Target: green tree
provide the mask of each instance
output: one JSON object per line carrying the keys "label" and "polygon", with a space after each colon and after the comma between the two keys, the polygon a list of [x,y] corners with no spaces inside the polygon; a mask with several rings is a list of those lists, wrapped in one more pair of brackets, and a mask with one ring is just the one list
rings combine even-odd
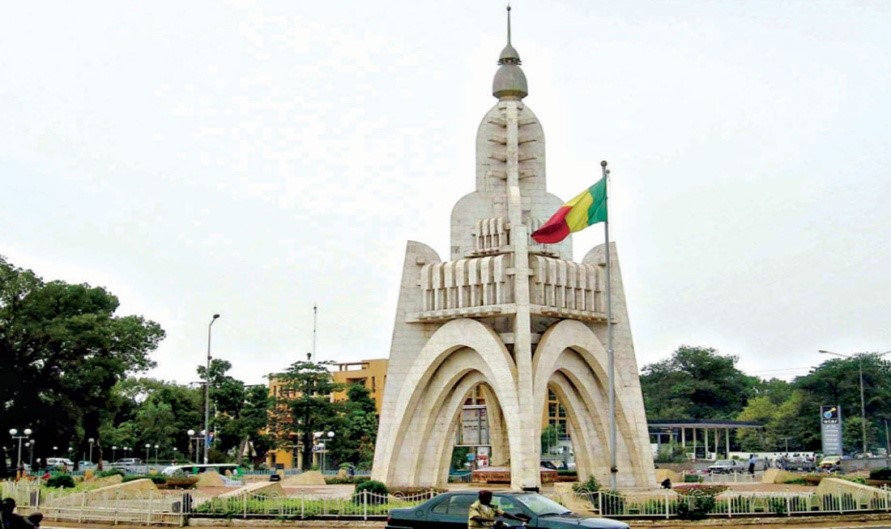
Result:
{"label": "green tree", "polygon": [[879,430],[878,426],[891,418],[891,363],[874,353],[861,353],[849,358],[833,358],[825,361],[807,375],[795,379],[794,386],[810,394],[812,408],[807,411],[819,431],[818,415],[819,405],[841,405],[843,421],[843,443],[846,451],[855,452],[862,451],[860,384],[861,361],[862,367],[867,439],[867,449],[877,445],[879,440]]}
{"label": "green tree", "polygon": [[[31,271],[17,268],[0,256],[0,403],[0,423],[28,426],[49,442],[37,444],[36,457],[46,458],[54,445],[77,444],[83,453],[87,451],[87,438],[94,438],[98,457],[102,458],[103,440],[100,434],[104,423],[112,419],[108,407],[115,385],[128,374],[147,370],[155,365],[149,357],[165,334],[158,324],[138,316],[116,316],[119,300],[105,289],[84,284],[73,285],[58,281],[46,283]],[[5,457],[0,457],[0,466],[5,465]]]}
{"label": "green tree", "polygon": [[[230,424],[239,416],[245,397],[245,386],[243,382],[227,374],[232,366],[230,362],[219,359],[213,359],[210,364],[209,386],[210,408],[209,425],[210,431],[215,433],[212,443],[211,459],[217,462],[225,458],[225,453],[236,451],[242,440],[237,428]],[[199,377],[207,383],[208,378],[206,366],[198,366],[197,371]]]}
{"label": "green tree", "polygon": [[234,452],[235,458],[238,464],[243,464],[245,456],[254,464],[263,457],[270,444],[269,436],[265,434],[267,427],[272,400],[269,396],[267,388],[263,385],[243,386],[240,405],[229,409],[226,414],[224,419],[221,419],[220,439],[222,446],[227,447],[230,453]]}
{"label": "green tree", "polygon": [[644,367],[640,380],[648,419],[675,419],[684,418],[707,419],[728,419],[735,416],[741,411],[759,383],[759,379],[745,374],[736,368],[737,357],[721,355],[714,348],[696,347],[683,345],[668,359]]}
{"label": "green tree", "polygon": [[332,401],[331,396],[334,392],[343,390],[343,385],[333,382],[329,367],[334,363],[328,361],[322,362],[298,361],[291,365],[286,372],[275,376],[280,383],[280,394],[275,397],[275,406],[271,415],[270,426],[279,445],[296,444],[300,448],[302,468],[309,469],[312,465],[312,452],[314,443],[313,432],[333,430],[339,423],[339,404]]}
{"label": "green tree", "polygon": [[351,463],[360,468],[369,468],[373,461],[374,449],[378,425],[375,402],[365,385],[353,384],[347,388],[347,400],[340,403],[340,420],[337,429],[338,433],[332,441],[332,454],[337,461]]}

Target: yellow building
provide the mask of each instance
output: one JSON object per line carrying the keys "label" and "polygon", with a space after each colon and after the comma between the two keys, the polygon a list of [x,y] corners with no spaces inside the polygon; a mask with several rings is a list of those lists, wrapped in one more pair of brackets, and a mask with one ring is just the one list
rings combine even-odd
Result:
{"label": "yellow building", "polygon": [[[374,359],[334,364],[332,372],[332,379],[335,383],[350,384],[362,384],[369,390],[370,396],[374,399],[377,413],[380,413],[388,363],[388,359]],[[298,443],[270,450],[267,454],[267,466],[274,468],[280,465],[283,469],[300,468],[300,459],[299,455],[301,447]],[[279,379],[274,375],[269,375],[269,395],[275,399],[287,398],[297,396],[288,394],[289,390],[285,388]],[[347,391],[332,393],[332,401],[347,400]]]}
{"label": "yellow building", "polygon": [[[386,380],[386,374],[389,363],[387,359],[374,359],[354,362],[337,363],[332,373],[334,382],[348,385],[361,384],[368,390],[375,403],[377,415],[380,414],[383,398],[383,393]],[[334,401],[347,400],[347,395],[346,391],[334,393],[333,397]]]}

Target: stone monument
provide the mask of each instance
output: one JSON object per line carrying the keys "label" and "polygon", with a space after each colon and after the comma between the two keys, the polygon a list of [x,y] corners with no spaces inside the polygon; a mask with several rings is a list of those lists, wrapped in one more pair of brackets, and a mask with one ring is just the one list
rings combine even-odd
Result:
{"label": "stone monument", "polygon": [[[553,245],[540,245],[528,236],[564,203],[546,190],[544,133],[538,119],[523,101],[529,92],[518,52],[512,47],[508,17],[508,43],[500,55],[491,93],[499,100],[483,117],[476,138],[476,190],[460,199],[451,213],[451,257],[444,263],[431,247],[409,240],[406,251],[372,473],[372,478],[394,487],[426,487],[446,484],[462,410],[468,395],[475,390],[484,397],[489,427],[488,449],[491,465],[509,468],[512,489],[534,489],[540,486],[540,441],[542,418],[550,389],[564,406],[580,481],[594,475],[602,484],[610,481],[608,366],[606,344],[605,246],[594,247],[580,263],[572,261],[571,237]],[[613,245],[610,252],[617,427],[616,482],[622,488],[654,486],[656,480],[617,254]],[[591,184],[599,167],[593,163],[590,181],[581,179],[579,189]]]}

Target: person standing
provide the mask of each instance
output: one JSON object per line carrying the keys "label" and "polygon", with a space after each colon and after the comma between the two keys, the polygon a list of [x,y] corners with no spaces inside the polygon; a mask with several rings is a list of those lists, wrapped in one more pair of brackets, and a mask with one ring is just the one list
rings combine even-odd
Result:
{"label": "person standing", "polygon": [[754,475],[755,469],[755,458],[754,454],[750,454],[750,456],[748,462],[748,472],[750,475]]}

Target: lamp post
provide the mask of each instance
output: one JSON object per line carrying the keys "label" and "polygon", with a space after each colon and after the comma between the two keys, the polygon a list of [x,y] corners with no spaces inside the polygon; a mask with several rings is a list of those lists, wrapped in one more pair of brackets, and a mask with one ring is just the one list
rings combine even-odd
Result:
{"label": "lamp post", "polygon": [[58,446],[53,446],[53,456],[56,457],[58,456],[57,452],[58,450]]}
{"label": "lamp post", "polygon": [[[825,350],[817,351],[822,354],[827,354],[849,359],[857,358],[859,367],[859,378],[861,413],[862,447],[862,451],[863,457],[866,457],[867,451],[867,437],[866,424],[865,401],[864,386],[863,369],[863,365],[862,361],[864,354],[848,355]],[[890,350],[885,352],[874,355],[880,357],[890,353]]]}
{"label": "lamp post", "polygon": [[93,446],[95,442],[95,438],[90,438],[88,439],[89,445],[89,461],[92,465],[92,456]]}
{"label": "lamp post", "polygon": [[114,444],[112,447],[112,460],[113,462],[116,461],[116,456],[115,456],[117,448],[116,444],[115,446]]}
{"label": "lamp post", "polygon": [[155,453],[155,465],[159,464],[158,463],[158,455],[159,445],[157,444],[154,445]]}
{"label": "lamp post", "polygon": [[177,447],[173,447],[172,452],[173,450],[173,463],[175,464],[177,459],[177,455],[178,450]]}
{"label": "lamp post", "polygon": [[[335,435],[333,431],[326,432],[314,432],[313,437],[317,439],[317,446],[319,450],[321,461],[321,472],[324,476],[325,468],[325,455],[327,450],[326,443],[332,440]],[[322,438],[327,436],[327,441]]]}
{"label": "lamp post", "polygon": [[146,464],[147,466],[150,460],[150,454],[151,444],[147,443],[143,446],[145,446],[146,459]]}
{"label": "lamp post", "polygon": [[208,340],[207,359],[205,377],[205,400],[204,435],[204,442],[205,446],[204,453],[204,464],[208,464],[208,454],[210,443],[209,430],[209,417],[210,403],[209,399],[210,375],[212,324],[221,316],[218,314],[214,314],[208,326]]}
{"label": "lamp post", "polygon": [[18,430],[14,428],[9,430],[10,434],[13,439],[18,439],[18,452],[17,463],[20,467],[22,463],[21,456],[22,458],[22,442],[24,439],[28,439],[32,432],[32,430],[28,428],[24,429],[22,433],[24,435],[18,435]]}
{"label": "lamp post", "polygon": [[189,436],[190,442],[189,446],[191,451],[191,443],[194,442],[195,444],[195,451],[194,458],[196,465],[199,461],[200,453],[199,443],[203,438],[203,432],[201,432],[201,435],[197,435],[197,431],[191,429],[186,432]]}

